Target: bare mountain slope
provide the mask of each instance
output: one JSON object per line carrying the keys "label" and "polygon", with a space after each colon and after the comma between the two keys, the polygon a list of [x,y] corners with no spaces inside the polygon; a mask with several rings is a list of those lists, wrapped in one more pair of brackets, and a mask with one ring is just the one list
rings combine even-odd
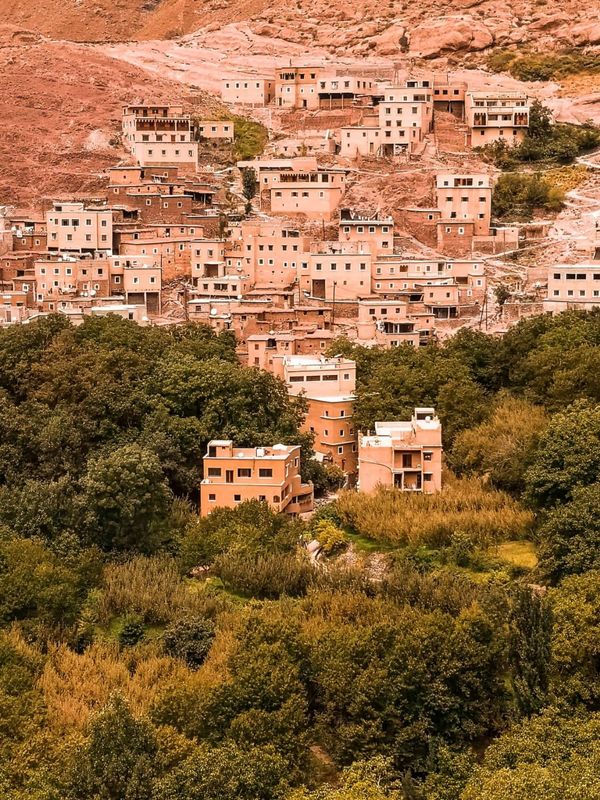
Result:
{"label": "bare mountain slope", "polygon": [[0,71],[3,87],[0,96],[0,202],[25,202],[32,198],[54,193],[92,192],[101,186],[100,172],[126,155],[120,145],[121,106],[125,102],[148,97],[172,101],[190,100],[202,110],[218,106],[217,100],[199,91],[190,97],[190,90],[178,83],[174,83],[80,45],[48,41],[44,37],[11,27],[0,27]]}
{"label": "bare mountain slope", "polygon": [[549,49],[600,43],[600,25],[597,0],[565,0],[561,3],[541,3],[537,0],[424,0],[415,4],[404,0],[360,0],[356,4],[339,0],[177,0],[2,0],[4,18],[13,24],[22,25],[52,37],[81,41],[120,41],[170,38],[202,28],[249,20],[254,31],[289,41],[327,47],[333,52],[393,54],[404,51],[415,57],[434,57],[441,54],[477,51],[492,46],[524,45]]}

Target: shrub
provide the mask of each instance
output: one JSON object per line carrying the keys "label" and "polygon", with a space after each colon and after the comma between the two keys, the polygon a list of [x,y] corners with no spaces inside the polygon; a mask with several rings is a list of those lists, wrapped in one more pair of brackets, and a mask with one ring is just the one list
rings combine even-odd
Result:
{"label": "shrub", "polygon": [[492,211],[497,218],[506,219],[519,219],[524,220],[531,219],[535,211],[558,211],[563,207],[564,192],[553,186],[538,173],[533,174],[517,173],[508,173],[500,176],[494,187],[492,202]]}
{"label": "shrub", "polygon": [[344,531],[328,520],[322,519],[315,524],[312,530],[314,536],[320,543],[323,551],[327,556],[344,548],[348,544],[348,540]]}
{"label": "shrub", "polygon": [[234,155],[237,160],[247,160],[255,158],[262,153],[268,140],[268,133],[266,128],[260,123],[256,121],[242,116],[234,115],[232,118],[234,125]]}
{"label": "shrub", "polygon": [[583,573],[592,570],[600,570],[600,517],[598,513],[600,506],[600,482],[589,486],[582,486],[575,489],[570,502],[556,506],[547,515],[538,531],[540,568],[545,576],[557,582],[566,575]]}
{"label": "shrub", "polygon": [[139,643],[144,637],[144,625],[142,619],[136,615],[132,615],[125,618],[118,637],[121,647],[132,647]]}
{"label": "shrub", "polygon": [[191,591],[182,580],[174,560],[164,556],[143,557],[139,556],[123,564],[113,564],[106,567],[103,578],[102,591],[98,593],[96,601],[96,612],[99,622],[106,623],[112,618],[123,614],[139,616],[143,622],[158,624],[168,622],[181,612],[196,609],[200,610],[202,603],[202,595]]}
{"label": "shrub", "polygon": [[91,713],[102,707],[113,692],[118,692],[131,703],[133,710],[137,713],[146,713],[166,687],[180,684],[190,675],[184,664],[165,656],[159,657],[151,653],[144,658],[135,650],[119,651],[117,642],[107,644],[92,643],[82,654],[77,654],[65,645],[51,647],[39,683],[48,712],[48,727],[72,727],[78,730],[85,727]]}
{"label": "shrub", "polygon": [[383,488],[374,494],[367,496],[353,492],[342,492],[338,501],[338,508],[342,521],[367,537],[397,545],[426,545],[436,547],[449,546],[457,532],[466,535],[475,545],[483,547],[500,540],[525,537],[532,525],[533,515],[504,493],[486,488],[481,480],[471,479],[452,480],[439,494],[404,493],[394,489]]}
{"label": "shrub", "polygon": [[594,149],[600,144],[600,129],[590,122],[580,125],[561,123],[553,124],[551,111],[536,99],[531,105],[528,130],[522,142],[514,146],[510,145],[504,140],[495,141],[477,149],[484,159],[505,170],[515,170],[520,163],[537,162],[552,162],[560,164],[569,164],[579,155]]}
{"label": "shrub", "polygon": [[288,553],[295,550],[303,528],[303,524],[287,515],[275,513],[266,503],[253,500],[241,503],[235,508],[217,508],[208,516],[200,520],[187,531],[179,544],[179,559],[182,570],[186,572],[196,566],[211,564],[216,558],[230,550],[242,550],[251,553],[267,552],[272,553]]}
{"label": "shrub", "polygon": [[458,435],[448,457],[452,468],[460,474],[477,474],[488,477],[496,488],[515,493],[523,492],[525,473],[532,462],[538,440],[547,422],[547,418],[542,408],[524,400],[507,396],[500,399],[495,408],[490,419],[473,428],[467,429]]}
{"label": "shrub", "polygon": [[304,554],[254,554],[239,552],[232,552],[218,557],[213,569],[229,589],[251,596],[263,599],[275,599],[283,595],[296,596],[304,595],[316,576],[316,572]]}
{"label": "shrub", "polygon": [[215,633],[215,628],[213,622],[203,617],[186,617],[173,622],[165,631],[163,640],[166,651],[172,656],[184,660],[190,668],[195,669],[202,665],[207,656],[213,641]]}

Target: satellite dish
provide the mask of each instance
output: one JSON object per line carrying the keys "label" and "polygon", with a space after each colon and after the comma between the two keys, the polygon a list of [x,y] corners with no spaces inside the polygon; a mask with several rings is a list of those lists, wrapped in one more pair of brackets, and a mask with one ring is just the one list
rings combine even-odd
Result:
{"label": "satellite dish", "polygon": [[213,306],[210,310],[210,315],[212,316],[216,316],[217,314],[217,309],[214,307]]}
{"label": "satellite dish", "polygon": [[96,295],[96,291],[97,290],[93,289],[91,290],[90,291],[90,296],[94,297]]}

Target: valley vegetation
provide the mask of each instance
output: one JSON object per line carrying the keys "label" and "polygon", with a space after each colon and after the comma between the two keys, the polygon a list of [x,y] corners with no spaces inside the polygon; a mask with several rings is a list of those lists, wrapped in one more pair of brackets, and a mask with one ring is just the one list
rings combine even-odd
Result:
{"label": "valley vegetation", "polygon": [[[0,331],[0,794],[7,800],[501,800],[585,800],[600,795],[600,523],[600,313],[569,312],[524,320],[500,338],[464,329],[445,344],[369,350],[338,339],[331,349],[357,360],[356,422],[366,432],[377,420],[409,417],[414,405],[434,405],[443,423],[446,468],[443,491],[436,496],[402,495],[388,489],[369,497],[344,490],[307,523],[276,514],[253,501],[200,519],[195,511],[202,456],[210,438],[232,438],[240,446],[302,441],[306,476],[324,490],[327,479],[311,459],[311,438],[298,433],[305,409],[271,374],[238,365],[233,337],[198,326],[145,329],[119,319],[88,319],[77,329],[58,316]],[[316,566],[301,544],[317,536],[327,554]]]}

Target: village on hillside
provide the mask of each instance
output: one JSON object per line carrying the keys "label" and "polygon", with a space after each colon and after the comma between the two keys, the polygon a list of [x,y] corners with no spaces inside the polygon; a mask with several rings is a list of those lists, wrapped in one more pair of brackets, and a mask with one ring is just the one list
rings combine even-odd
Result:
{"label": "village on hillside", "polygon": [[[191,107],[158,103],[151,96],[122,108],[121,141],[131,156],[108,169],[105,195],[42,197],[33,207],[0,206],[0,326],[27,324],[43,315],[64,314],[75,326],[88,317],[115,315],[142,325],[170,326],[193,322],[235,334],[240,362],[280,377],[291,396],[303,395],[308,405],[304,428],[313,435],[316,458],[339,469],[347,482],[368,493],[383,484],[409,492],[437,492],[442,486],[442,430],[434,408],[415,408],[411,419],[377,421],[374,431],[359,431],[352,421],[357,365],[334,351],[339,337],[366,347],[421,347],[468,327],[498,333],[527,315],[600,305],[600,202],[571,191],[572,223],[541,219],[504,223],[494,214],[493,195],[499,171],[482,153],[522,145],[530,126],[534,100],[524,91],[469,82],[468,74],[417,71],[382,76],[375,71],[291,61],[270,73],[222,78],[221,99],[231,111],[230,118],[199,118]],[[300,515],[313,509],[313,488],[300,480],[300,447],[275,443],[270,447],[241,447],[229,440],[212,440],[205,456],[200,498],[200,515],[251,499],[266,501],[276,510]],[[232,147],[249,124],[265,139],[231,164]],[[414,187],[414,203],[393,204],[394,186]],[[592,156],[587,168],[599,169]]]}

